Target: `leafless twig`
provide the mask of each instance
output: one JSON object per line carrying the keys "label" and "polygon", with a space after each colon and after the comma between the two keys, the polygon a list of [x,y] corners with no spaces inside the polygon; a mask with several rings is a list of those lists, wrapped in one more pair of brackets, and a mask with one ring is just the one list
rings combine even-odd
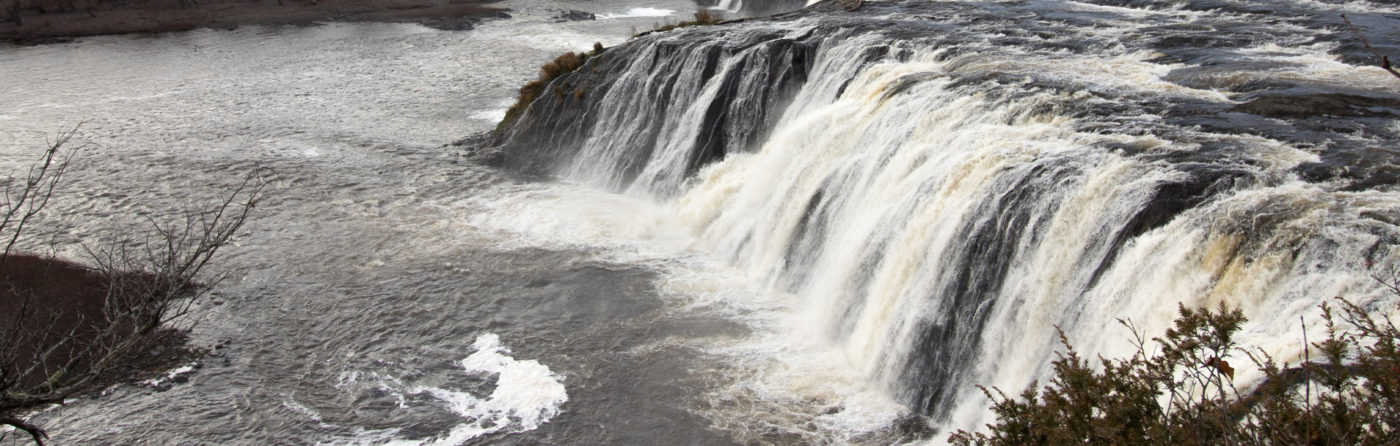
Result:
{"label": "leafless twig", "polygon": [[201,273],[220,248],[229,244],[261,199],[271,171],[256,167],[234,188],[206,208],[187,211],[169,220],[149,218],[151,225],[143,237],[122,236],[110,246],[95,248],[85,245],[92,267],[12,251],[23,238],[27,223],[37,216],[53,195],[76,149],[64,148],[77,129],[62,133],[50,144],[42,158],[21,178],[10,178],[0,189],[0,239],[6,244],[0,257],[0,344],[0,426],[9,426],[26,433],[40,446],[48,437],[42,428],[25,420],[21,413],[47,404],[60,403],[74,394],[112,381],[108,375],[135,353],[154,346],[160,330],[189,313],[193,303],[219,279],[210,280]]}
{"label": "leafless twig", "polygon": [[1387,71],[1398,78],[1400,78],[1400,73],[1392,67],[1387,55],[1382,55],[1370,45],[1368,41],[1343,13],[1341,17],[1349,28],[1360,40],[1365,47],[1367,49],[1380,60],[1380,67]]}

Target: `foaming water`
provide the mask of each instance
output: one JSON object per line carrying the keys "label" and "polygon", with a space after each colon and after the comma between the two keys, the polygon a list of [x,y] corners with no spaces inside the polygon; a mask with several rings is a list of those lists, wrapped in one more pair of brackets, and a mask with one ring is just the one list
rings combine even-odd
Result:
{"label": "foaming water", "polygon": [[715,428],[725,430],[741,442],[773,441],[786,442],[888,443],[899,439],[888,432],[890,425],[911,413],[882,387],[865,376],[840,352],[832,349],[824,339],[791,335],[805,331],[810,321],[800,316],[807,303],[798,295],[774,292],[745,273],[711,259],[692,258],[667,270],[661,280],[662,295],[695,309],[717,312],[744,322],[752,332],[742,339],[703,339],[689,341],[725,360],[725,368],[695,410],[709,420]]}
{"label": "foaming water", "polygon": [[641,262],[647,259],[664,258],[682,254],[693,238],[670,209],[658,204],[585,187],[550,187],[546,188],[526,188],[515,194],[491,197],[474,197],[457,205],[464,217],[464,223],[497,241],[502,247],[515,248],[534,246],[597,250],[597,255],[623,262]]}
{"label": "foaming water", "polygon": [[[1244,2],[1188,2],[1168,9],[1107,2],[915,2],[866,4],[860,14],[802,14],[705,30],[685,30],[638,40],[562,81],[603,94],[576,101],[541,97],[501,144],[502,165],[534,175],[556,176],[661,202],[697,236],[691,246],[708,257],[667,272],[664,290],[695,306],[729,312],[756,328],[750,338],[707,347],[734,359],[733,380],[710,398],[702,413],[746,441],[896,441],[884,429],[920,413],[934,430],[975,429],[989,421],[988,403],[973,385],[993,385],[1013,393],[1048,374],[1060,327],[1084,355],[1120,356],[1132,352],[1127,331],[1112,322],[1124,318],[1148,334],[1164,331],[1180,306],[1238,306],[1251,320],[1238,339],[1284,359],[1299,355],[1304,320],[1318,322],[1317,303],[1340,294],[1387,315],[1396,300],[1371,279],[1371,272],[1397,268],[1396,192],[1391,171],[1341,159],[1391,158],[1372,148],[1395,144],[1398,112],[1388,73],[1359,64],[1356,45],[1324,30],[1341,19],[1301,13],[1347,11],[1372,32],[1400,27],[1380,6],[1300,3],[1282,24],[1258,26],[1270,14]],[[1306,102],[1335,111],[1322,112],[1281,105]]]}
{"label": "foaming water", "polygon": [[666,17],[674,15],[676,11],[672,10],[655,8],[645,8],[632,8],[625,12],[617,13],[607,13],[597,15],[597,18],[602,20],[637,17]]}
{"label": "foaming water", "polygon": [[[494,376],[493,389],[488,396],[481,397],[470,392],[438,387],[407,384],[402,379],[377,373],[368,374],[377,388],[393,394],[401,407],[406,407],[410,397],[418,395],[430,396],[466,422],[452,427],[448,432],[433,437],[415,440],[386,438],[399,432],[359,432],[355,437],[333,439],[320,444],[457,445],[482,436],[498,432],[523,432],[533,430],[557,416],[568,397],[560,376],[535,360],[517,360],[511,357],[497,335],[488,333],[477,337],[473,346],[477,351],[459,363],[466,374]],[[363,378],[360,373],[346,373],[336,386],[343,388],[354,386]],[[320,416],[302,406],[290,401],[288,406],[319,421]]]}

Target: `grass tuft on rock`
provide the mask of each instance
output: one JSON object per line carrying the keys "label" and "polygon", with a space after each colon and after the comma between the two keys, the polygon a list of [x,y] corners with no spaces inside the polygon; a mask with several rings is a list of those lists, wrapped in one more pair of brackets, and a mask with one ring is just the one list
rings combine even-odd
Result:
{"label": "grass tuft on rock", "polygon": [[639,36],[652,33],[669,31],[682,28],[697,26],[702,26],[718,24],[724,20],[713,15],[707,9],[702,9],[694,12],[693,16],[693,20],[684,21],[674,24],[665,25],[644,33],[637,35]]}
{"label": "grass tuft on rock", "polygon": [[[507,111],[505,116],[495,129],[497,134],[502,133],[517,121],[534,101],[542,95],[553,80],[557,79],[580,68],[591,58],[603,53],[605,49],[601,44],[595,42],[592,52],[568,52],[561,55],[541,67],[538,79],[530,82],[521,87],[517,101]],[[557,97],[561,99],[567,96],[564,92],[569,87],[556,85],[553,90]],[[581,87],[573,94],[577,99],[582,99]]]}

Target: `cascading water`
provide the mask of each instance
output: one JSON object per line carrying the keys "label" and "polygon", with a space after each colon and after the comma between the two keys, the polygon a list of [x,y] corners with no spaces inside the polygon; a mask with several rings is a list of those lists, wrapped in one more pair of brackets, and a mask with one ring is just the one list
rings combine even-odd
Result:
{"label": "cascading water", "polygon": [[1239,306],[1251,320],[1239,339],[1289,361],[1302,353],[1299,317],[1318,327],[1317,302],[1342,294],[1384,315],[1395,303],[1368,275],[1396,268],[1400,195],[1395,188],[1400,97],[1389,74],[1364,64],[1364,52],[1339,31],[1339,12],[1372,29],[1400,29],[1394,10],[1371,4],[1282,3],[1264,12],[1246,2],[1185,2],[1167,9],[1139,3],[1046,1],[1026,3],[867,3],[861,12],[840,11],[830,3],[784,17],[645,36],[607,52],[554,84],[562,93],[543,96],[499,138],[495,159],[508,168],[535,175],[555,176],[663,201],[697,234],[696,247],[721,257],[777,290],[799,296],[801,325],[790,337],[825,340],[840,361],[943,428],[972,428],[986,421],[986,403],[974,383],[1015,391],[1044,375],[1057,347],[1056,326],[1086,355],[1119,356],[1130,350],[1127,331],[1112,321],[1124,317],[1149,334],[1167,328],[1178,306]]}
{"label": "cascading water", "polygon": [[[806,80],[805,62],[811,50],[803,35],[790,36],[783,30],[764,30],[756,32],[740,31],[721,39],[701,40],[660,37],[653,45],[621,47],[607,51],[589,68],[572,74],[569,81],[558,83],[552,109],[532,108],[532,118],[508,130],[508,142],[515,147],[533,147],[539,150],[505,150],[501,160],[508,168],[542,175],[558,167],[567,176],[612,190],[630,187],[642,193],[677,194],[685,178],[704,165],[721,158],[728,150],[745,150],[757,144],[763,131],[779,116],[787,93]],[[584,101],[598,106],[578,107]]]}

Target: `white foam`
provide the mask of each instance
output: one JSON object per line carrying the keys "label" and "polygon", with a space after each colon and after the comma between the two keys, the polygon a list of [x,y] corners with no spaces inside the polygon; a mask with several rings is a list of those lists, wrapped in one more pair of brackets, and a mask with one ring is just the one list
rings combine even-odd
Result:
{"label": "white foam", "polygon": [[731,367],[725,372],[733,381],[703,395],[705,403],[691,410],[727,429],[742,442],[762,438],[771,426],[784,426],[784,432],[814,443],[825,441],[841,444],[884,429],[908,413],[907,409],[874,383],[836,348],[818,338],[790,335],[806,324],[798,310],[806,303],[802,296],[774,291],[746,271],[729,266],[720,260],[696,256],[666,265],[658,285],[664,298],[680,302],[686,311],[714,311],[741,321],[752,330],[751,335],[740,339],[715,339],[673,340],[679,342],[694,342],[691,347],[725,358]]}
{"label": "white foam", "polygon": [[290,396],[287,400],[282,402],[282,406],[292,411],[307,417],[320,424],[324,425],[323,419],[318,412],[298,402]]}
{"label": "white foam", "polygon": [[196,364],[188,364],[177,368],[167,373],[166,376],[152,379],[145,381],[145,384],[151,386],[158,386],[181,375],[187,374],[196,370]]}
{"label": "white foam", "polygon": [[502,20],[501,25],[487,25],[473,31],[484,39],[502,42],[500,51],[510,51],[514,54],[524,48],[543,50],[541,57],[547,56],[552,58],[563,51],[586,51],[592,48],[594,43],[600,43],[605,46],[613,46],[626,41],[627,35],[606,35],[582,32],[557,26],[536,26],[520,25]]}
{"label": "white foam", "polygon": [[[568,397],[561,377],[536,360],[518,360],[511,357],[507,348],[502,345],[498,335],[488,333],[478,336],[473,346],[477,351],[460,362],[465,372],[472,375],[493,374],[497,376],[495,390],[484,399],[467,392],[437,387],[405,384],[401,379],[372,372],[367,375],[377,379],[379,388],[399,396],[399,407],[407,407],[408,402],[402,395],[427,395],[445,404],[447,409],[463,418],[465,422],[457,425],[447,432],[434,437],[423,439],[406,439],[392,438],[398,430],[372,430],[358,429],[353,438],[329,440],[321,444],[381,444],[402,446],[415,445],[431,445],[440,446],[459,445],[474,438],[498,432],[526,432],[537,428],[559,414]],[[341,373],[336,387],[341,388],[354,384],[360,380],[363,374],[356,372]],[[305,413],[315,414],[308,410],[296,410]]]}
{"label": "white foam", "polygon": [[475,112],[469,115],[469,119],[491,122],[498,122],[504,119],[508,109],[506,108],[501,108],[497,109],[493,109]]}
{"label": "white foam", "polygon": [[465,227],[461,232],[490,239],[503,249],[540,246],[558,249],[581,249],[593,251],[609,261],[640,262],[668,258],[683,253],[693,239],[688,229],[677,220],[673,209],[660,204],[574,185],[545,184],[524,186],[519,190],[491,196],[478,196],[453,204]]}
{"label": "white foam", "polygon": [[645,17],[665,17],[673,15],[676,11],[674,10],[645,7],[639,8],[631,8],[625,13],[607,14],[600,14],[595,17],[601,20],[622,18]]}
{"label": "white foam", "polygon": [[466,372],[498,373],[495,391],[484,401],[466,393],[421,386],[415,390],[425,391],[448,404],[452,411],[466,417],[474,418],[474,421],[454,428],[449,438],[465,433],[473,433],[462,440],[508,428],[518,432],[532,430],[558,414],[563,403],[567,401],[567,393],[560,377],[551,372],[549,368],[533,360],[522,361],[511,358],[497,335],[488,333],[478,337],[474,345],[478,351],[460,362]]}

